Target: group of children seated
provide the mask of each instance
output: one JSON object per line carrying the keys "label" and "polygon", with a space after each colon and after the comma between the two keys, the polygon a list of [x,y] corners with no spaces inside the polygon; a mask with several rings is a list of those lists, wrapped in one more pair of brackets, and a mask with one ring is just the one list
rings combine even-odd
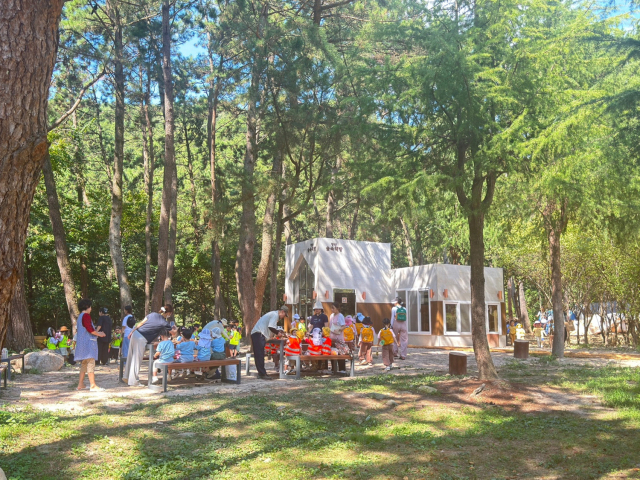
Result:
{"label": "group of children seated", "polygon": [[[393,361],[393,345],[399,343],[391,327],[389,319],[383,319],[383,327],[379,332],[375,331],[371,318],[358,313],[355,318],[349,316],[345,317],[345,324],[342,330],[342,340],[334,331],[333,341],[330,327],[314,328],[311,324],[307,325],[296,313],[293,320],[290,331],[286,334],[284,328],[279,326],[273,329],[273,339],[287,339],[284,349],[285,363],[283,367],[285,374],[294,374],[296,362],[292,359],[286,358],[302,355],[320,357],[312,362],[302,362],[301,366],[302,370],[310,370],[322,373],[331,373],[327,368],[329,362],[321,360],[321,356],[336,355],[350,355],[357,351],[361,365],[373,366],[372,351],[374,344],[381,346],[383,362],[387,371],[391,370]],[[267,343],[265,347],[265,355],[270,355],[274,362],[275,368],[278,372],[280,367],[279,345]],[[344,373],[344,360],[336,362],[340,370],[336,373]]]}
{"label": "group of children seated", "polygon": [[[157,374],[161,366],[166,364],[200,362],[212,360],[223,360],[227,358],[225,347],[229,348],[230,356],[234,357],[237,355],[240,338],[239,328],[234,323],[228,323],[223,329],[216,327],[210,330],[206,328],[190,328],[174,326],[169,330],[160,333],[160,341],[157,347],[153,367],[154,375],[151,383],[156,384],[160,381]],[[206,377],[211,380],[220,380],[221,374],[217,368],[209,373],[209,368],[205,367],[192,372],[188,369],[182,370],[174,370],[172,378],[180,376],[187,378],[194,378],[202,380]]]}

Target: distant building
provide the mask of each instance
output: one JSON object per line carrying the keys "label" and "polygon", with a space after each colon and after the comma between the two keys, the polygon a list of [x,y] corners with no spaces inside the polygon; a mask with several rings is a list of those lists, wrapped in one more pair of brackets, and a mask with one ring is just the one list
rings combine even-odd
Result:
{"label": "distant building", "polygon": [[[391,244],[324,238],[317,238],[287,246],[285,270],[285,302],[293,312],[305,317],[310,316],[316,298],[320,299],[328,314],[330,302],[338,302],[344,315],[360,312],[371,317],[377,330],[381,327],[383,318],[390,318],[393,299],[398,296],[404,300],[408,315],[409,344],[415,346],[471,346],[470,266],[435,264],[395,269],[391,269]],[[506,346],[505,305],[503,299],[503,270],[485,267],[485,309],[487,336],[492,347]]]}

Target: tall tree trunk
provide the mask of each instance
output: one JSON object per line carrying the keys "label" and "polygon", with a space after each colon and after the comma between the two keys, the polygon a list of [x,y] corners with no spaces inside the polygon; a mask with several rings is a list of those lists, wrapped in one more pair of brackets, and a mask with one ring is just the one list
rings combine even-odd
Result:
{"label": "tall tree trunk", "polygon": [[355,205],[351,224],[349,228],[349,240],[355,240],[356,238],[358,226],[358,217],[361,198],[362,197],[358,196]]}
{"label": "tall tree trunk", "polygon": [[[256,320],[255,300],[255,291],[252,279],[253,257],[256,240],[255,231],[255,205],[253,181],[255,165],[258,157],[257,144],[257,104],[260,97],[260,79],[262,72],[262,63],[267,57],[257,53],[253,60],[251,79],[248,95],[248,108],[247,113],[244,164],[241,193],[242,197],[242,213],[240,222],[238,247],[236,255],[236,265],[235,270],[239,304],[243,316],[246,335],[248,338]],[[265,28],[268,12],[268,7],[265,3],[261,8],[258,32],[260,36]]]}
{"label": "tall tree trunk", "polygon": [[[461,184],[457,187],[456,192],[460,204],[468,209],[469,240],[470,244],[470,276],[471,298],[472,328],[472,342],[480,379],[494,379],[498,377],[490,352],[486,328],[485,278],[484,273],[485,248],[484,243],[484,215],[492,203],[495,187],[496,174],[491,172],[487,175],[486,180],[487,184],[485,197],[482,199],[483,190],[485,179],[476,167],[476,173],[473,179],[470,200],[466,195]],[[458,149],[458,165],[463,167],[467,159],[466,147],[460,145]]]}
{"label": "tall tree trunk", "polygon": [[19,279],[15,287],[14,295],[11,302],[11,320],[8,331],[6,346],[11,350],[19,352],[27,348],[35,348],[35,343],[24,288],[24,274],[23,267],[21,266]]}
{"label": "tall tree trunk", "polygon": [[513,319],[513,311],[515,307],[514,281],[513,275],[508,279],[507,286],[508,308],[508,319],[509,321]]}
{"label": "tall tree trunk", "polygon": [[530,318],[528,312],[527,304],[525,295],[524,284],[521,280],[518,287],[519,293],[519,301],[521,318],[520,319],[527,333],[532,333]]}
{"label": "tall tree trunk", "polygon": [[418,265],[424,265],[423,244],[422,234],[417,220],[414,226],[416,244],[418,252],[417,261]]}
{"label": "tall tree trunk", "polygon": [[51,0],[44,2],[37,2],[22,0],[3,1],[0,10],[0,57],[2,61],[2,79],[0,83],[0,195],[0,230],[2,238],[0,242],[0,348],[4,342],[10,319],[10,307],[16,284],[19,280],[29,219],[30,208],[48,148],[47,137],[47,106],[51,77],[56,57],[58,40],[58,28],[64,0]]}
{"label": "tall tree trunk", "polygon": [[156,312],[161,307],[167,275],[170,237],[169,225],[173,199],[173,184],[175,164],[173,96],[173,85],[171,59],[171,41],[170,4],[169,0],[163,0],[162,11],[163,62],[162,63],[164,90],[165,136],[165,149],[163,185],[158,240],[158,265],[153,292],[151,309]]}
{"label": "tall tree trunk", "polygon": [[484,214],[480,213],[475,215],[470,214],[468,218],[470,247],[471,289],[472,333],[472,341],[480,379],[493,379],[498,377],[491,355],[487,338],[486,321],[485,287],[484,266]]}
{"label": "tall tree trunk", "polygon": [[154,157],[153,132],[153,126],[149,107],[150,99],[150,74],[147,70],[146,88],[142,105],[141,118],[142,122],[144,174],[145,190],[147,197],[145,228],[145,247],[146,251],[145,262],[145,301],[144,308],[145,316],[150,313],[151,303],[151,264],[152,250],[151,233],[153,217],[153,178],[155,162]]}
{"label": "tall tree trunk", "polygon": [[333,225],[333,214],[335,207],[334,191],[333,189],[329,191],[327,198],[326,214],[325,223],[325,238],[334,238]]}
{"label": "tall tree trunk", "polygon": [[[218,237],[222,229],[222,223],[219,212],[217,210],[218,202],[217,179],[216,175],[217,147],[216,143],[217,113],[221,83],[220,76],[215,74],[213,55],[213,46],[210,38],[209,45],[209,56],[211,80],[209,94],[208,137],[211,197],[212,209],[209,220],[209,229],[213,231],[211,267],[214,296],[214,319],[221,319],[224,311],[226,311],[222,294],[221,285],[221,273],[220,275],[221,261]],[[222,70],[224,58],[220,57],[218,71]]]}
{"label": "tall tree trunk", "polygon": [[[200,252],[202,241],[202,237],[200,229],[200,224],[198,216],[197,201],[197,191],[194,174],[192,154],[190,144],[188,128],[185,120],[183,118],[183,128],[187,158],[187,169],[190,183],[191,205],[192,228],[194,229],[194,241],[197,251]],[[207,317],[207,311],[205,290],[205,286],[201,276],[198,275],[199,296],[200,308],[200,318],[201,322],[205,322]]]}
{"label": "tall tree trunk", "polygon": [[411,240],[409,231],[406,223],[402,217],[399,218],[401,223],[403,234],[403,241],[405,244],[406,251],[408,262],[409,267],[413,267],[413,255],[411,245]]}
{"label": "tall tree trunk", "polygon": [[57,260],[70,319],[74,334],[76,326],[75,322],[79,314],[77,303],[77,299],[76,288],[73,280],[65,232],[61,217],[60,208],[54,174],[52,168],[48,153],[42,169],[43,173],[46,191],[49,210],[49,215],[52,227]]}
{"label": "tall tree trunk", "polygon": [[[255,287],[255,322],[260,316],[264,299],[264,294],[272,261],[272,257],[274,237],[273,229],[275,208],[280,185],[282,154],[279,149],[275,155],[272,170],[272,181],[277,182],[271,186],[271,190],[267,198],[265,209],[265,214],[263,220],[262,232],[261,257],[256,278]],[[275,275],[278,275],[276,270]]]}
{"label": "tall tree trunk", "polygon": [[177,183],[177,169],[175,163],[174,165],[172,183],[171,187],[172,191],[171,210],[169,230],[169,242],[167,260],[167,270],[164,289],[164,297],[165,303],[173,304],[172,297],[172,283],[175,267],[175,260],[177,241],[177,196],[178,192]]}
{"label": "tall tree trunk", "polygon": [[131,304],[131,295],[125,268],[122,251],[121,225],[123,210],[123,179],[125,100],[125,79],[123,61],[123,48],[122,29],[120,13],[114,0],[108,0],[106,5],[109,15],[114,26],[114,63],[115,127],[113,173],[111,184],[112,190],[112,205],[109,232],[109,244],[112,263],[119,287],[119,291],[121,312],[124,312],[124,306]]}

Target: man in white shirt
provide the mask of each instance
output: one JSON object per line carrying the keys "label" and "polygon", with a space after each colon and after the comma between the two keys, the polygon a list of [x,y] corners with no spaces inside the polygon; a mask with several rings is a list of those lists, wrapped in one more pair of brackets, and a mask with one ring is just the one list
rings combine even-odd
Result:
{"label": "man in white shirt", "polygon": [[270,328],[276,328],[278,322],[288,316],[288,306],[282,306],[279,310],[269,312],[259,319],[251,332],[251,339],[253,347],[253,351],[256,368],[258,372],[258,378],[266,380],[271,380],[266,371],[264,364],[264,357],[266,341],[271,337],[271,333]]}

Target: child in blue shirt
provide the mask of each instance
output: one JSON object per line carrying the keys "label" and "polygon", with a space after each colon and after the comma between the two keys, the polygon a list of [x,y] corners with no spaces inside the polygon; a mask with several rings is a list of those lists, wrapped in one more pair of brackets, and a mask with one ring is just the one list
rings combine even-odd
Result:
{"label": "child in blue shirt", "polygon": [[[226,359],[225,348],[226,339],[222,335],[221,329],[218,327],[216,327],[211,330],[211,349],[212,351],[210,359],[213,360],[222,360]],[[222,376],[217,368],[213,374],[209,373],[206,377],[212,380],[219,380]]]}
{"label": "child in blue shirt", "polygon": [[[197,356],[196,361],[207,361],[211,359],[211,339],[212,341],[211,332],[209,329],[203,329],[200,333],[196,347],[197,352]],[[195,372],[196,378],[202,378],[203,374],[202,368]]]}
{"label": "child in blue shirt", "polygon": [[153,370],[154,374],[152,379],[152,383],[155,384],[159,382],[159,379],[156,374],[160,366],[166,364],[173,363],[174,359],[175,350],[172,340],[171,342],[169,332],[165,330],[160,333],[161,341],[158,345],[154,356],[155,360],[153,366]]}
{"label": "child in blue shirt", "polygon": [[176,346],[176,351],[177,349],[180,353],[179,363],[188,363],[194,361],[194,351],[196,346],[195,342],[191,340],[193,332],[189,329],[182,329],[182,339]]}

